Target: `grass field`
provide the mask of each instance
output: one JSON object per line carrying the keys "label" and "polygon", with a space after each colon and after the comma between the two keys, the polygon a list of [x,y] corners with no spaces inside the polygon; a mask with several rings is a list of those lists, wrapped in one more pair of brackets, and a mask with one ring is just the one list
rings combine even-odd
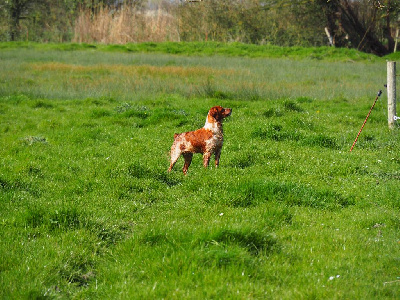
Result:
{"label": "grass field", "polygon": [[[238,52],[214,54],[206,46],[203,53],[160,51],[154,52],[85,45],[35,45],[2,43],[0,47],[0,231],[0,298],[5,299],[290,299],[398,299],[400,295],[400,188],[400,152],[399,127],[389,132],[387,122],[385,60],[352,52],[324,49],[298,49],[297,55],[254,55]],[[231,107],[234,111],[224,124],[225,140],[219,168],[203,169],[200,155],[195,156],[187,176],[181,172],[182,158],[168,175],[169,151],[175,133],[203,127],[208,109],[215,105]],[[351,154],[350,148],[380,88],[383,92]],[[292,49],[280,49],[292,54]]]}

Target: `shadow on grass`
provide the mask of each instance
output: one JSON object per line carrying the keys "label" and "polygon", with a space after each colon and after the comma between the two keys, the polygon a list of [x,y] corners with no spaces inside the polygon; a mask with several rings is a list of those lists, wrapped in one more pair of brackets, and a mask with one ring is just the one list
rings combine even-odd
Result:
{"label": "shadow on grass", "polygon": [[276,124],[270,124],[263,128],[257,128],[252,132],[251,136],[254,138],[259,138],[263,140],[270,140],[279,142],[292,141],[297,142],[302,145],[307,146],[318,147],[336,150],[341,148],[340,147],[337,142],[338,139],[327,136],[323,134],[313,134],[307,135],[300,133],[294,128],[286,128],[282,125]]}
{"label": "shadow on grass", "polygon": [[[34,197],[39,197],[42,193],[42,191],[38,188],[30,183],[27,183],[19,179],[8,178],[0,177],[0,191],[2,191],[6,193],[23,192],[27,192],[28,193]],[[32,172],[36,172],[33,169]]]}
{"label": "shadow on grass", "polygon": [[227,204],[236,207],[249,207],[256,206],[262,203],[273,201],[283,202],[290,206],[299,206],[323,209],[334,209],[347,207],[356,203],[353,199],[347,198],[334,191],[328,190],[321,190],[298,184],[281,182],[267,181],[249,181],[240,183],[228,194]]}
{"label": "shadow on grass", "polygon": [[260,253],[267,253],[273,250],[277,243],[276,239],[270,235],[266,234],[261,234],[257,232],[251,231],[237,230],[227,229],[223,229],[211,235],[211,241],[207,241],[206,244],[215,243],[221,243],[225,245],[237,245],[245,249],[252,255],[257,255]]}
{"label": "shadow on grass", "polygon": [[182,178],[179,178],[171,174],[167,174],[165,170],[160,170],[148,167],[137,161],[129,165],[127,169],[128,175],[140,179],[153,179],[157,181],[170,187],[181,184]]}
{"label": "shadow on grass", "polygon": [[41,232],[58,233],[64,233],[75,230],[86,230],[98,239],[98,245],[108,247],[115,244],[119,241],[123,240],[131,230],[131,225],[123,223],[113,224],[112,225],[94,220],[84,213],[79,211],[76,207],[65,207],[51,211],[47,211],[40,207],[36,206],[31,206],[25,210],[20,219],[19,224],[25,228],[30,229],[40,228]]}

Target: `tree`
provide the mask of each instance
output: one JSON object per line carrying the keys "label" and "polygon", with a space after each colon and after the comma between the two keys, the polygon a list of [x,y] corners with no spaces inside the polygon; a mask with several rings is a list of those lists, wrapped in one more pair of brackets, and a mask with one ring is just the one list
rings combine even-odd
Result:
{"label": "tree", "polygon": [[367,52],[382,56],[394,50],[394,41],[392,29],[392,25],[396,22],[400,9],[400,5],[398,0],[388,0],[384,1],[372,0],[361,0],[357,1],[343,0],[332,1],[322,0],[318,0],[317,3],[325,13],[326,19],[326,25],[334,38],[334,44],[339,47],[348,46]]}
{"label": "tree", "polygon": [[9,35],[10,40],[13,41],[19,40],[21,37],[21,21],[26,21],[27,25],[27,33],[32,28],[32,24],[35,25],[39,19],[43,20],[46,18],[50,18],[51,16],[49,12],[50,8],[55,6],[51,0],[5,0],[5,8],[7,16],[8,21]]}
{"label": "tree", "polygon": [[320,45],[323,43],[323,31],[318,33],[318,26],[323,20],[321,11],[316,9],[314,4],[310,6],[310,1],[300,0],[272,0],[268,1],[264,0],[205,0],[200,2],[190,2],[186,1],[181,3],[179,16],[181,36],[183,40],[198,40],[198,38],[219,41],[237,41],[247,43],[268,43],[285,46],[303,45],[301,46]]}
{"label": "tree", "polygon": [[10,21],[9,24],[10,39],[13,41],[17,40],[19,36],[20,26],[20,21],[27,9],[31,1],[27,0],[8,0],[10,1],[6,1],[6,9],[8,12]]}

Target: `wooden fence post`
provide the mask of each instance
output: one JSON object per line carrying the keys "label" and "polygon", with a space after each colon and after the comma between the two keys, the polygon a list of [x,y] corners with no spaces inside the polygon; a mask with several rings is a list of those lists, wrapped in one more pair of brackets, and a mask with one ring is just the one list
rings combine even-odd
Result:
{"label": "wooden fence post", "polygon": [[396,115],[396,62],[392,61],[388,61],[387,64],[387,86],[388,108],[388,123],[389,129],[393,129],[395,127]]}

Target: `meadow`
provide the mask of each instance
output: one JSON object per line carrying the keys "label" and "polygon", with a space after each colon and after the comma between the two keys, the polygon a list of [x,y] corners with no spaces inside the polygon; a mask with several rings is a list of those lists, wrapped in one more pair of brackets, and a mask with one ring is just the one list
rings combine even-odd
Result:
{"label": "meadow", "polygon": [[[196,46],[165,43],[120,46],[12,44],[3,42],[0,46],[0,250],[0,299],[351,299],[399,299],[400,219],[400,151],[399,128],[388,130],[386,99],[386,60],[348,50],[285,48],[249,48],[211,44],[200,52]],[[171,173],[167,173],[173,134],[203,127],[209,108],[215,105],[233,108],[232,114],[224,123],[225,138],[219,168],[203,169],[201,155],[195,155],[187,176],[182,175],[182,157]],[[351,153],[350,148],[379,90],[384,90]]]}

